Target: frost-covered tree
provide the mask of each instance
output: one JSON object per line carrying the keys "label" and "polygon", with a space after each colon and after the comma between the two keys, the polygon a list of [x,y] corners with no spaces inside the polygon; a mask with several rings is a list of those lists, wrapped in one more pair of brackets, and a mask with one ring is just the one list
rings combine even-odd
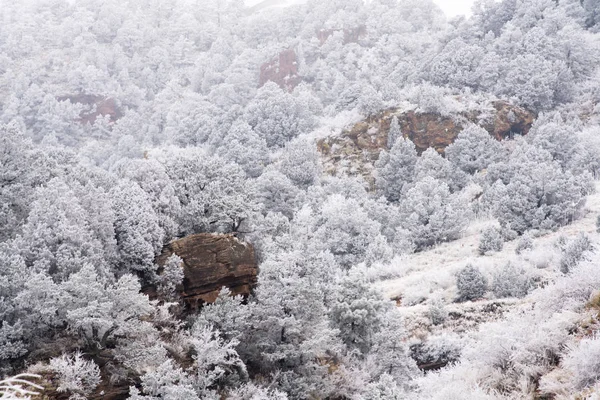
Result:
{"label": "frost-covered tree", "polygon": [[245,119],[252,128],[260,137],[264,139],[269,147],[283,147],[287,142],[301,134],[309,131],[313,127],[314,123],[313,118],[305,104],[281,89],[274,82],[269,82],[256,92],[256,96],[248,105],[245,111]]}
{"label": "frost-covered tree", "polygon": [[100,370],[98,366],[92,361],[84,359],[81,353],[76,353],[71,356],[63,355],[50,360],[50,368],[58,377],[58,383],[57,392],[67,392],[71,394],[70,398],[84,398],[92,393],[101,381]]}
{"label": "frost-covered tree", "polygon": [[129,180],[123,180],[111,190],[112,203],[116,218],[114,222],[114,226],[119,254],[119,262],[122,272],[133,271],[150,272],[155,269],[154,260],[162,248],[164,240],[164,231],[160,226],[157,217],[147,193],[141,189],[139,185]]}
{"label": "frost-covered tree", "polygon": [[581,232],[578,236],[566,244],[562,250],[562,254],[560,262],[560,271],[566,274],[574,268],[580,261],[584,260],[586,256],[593,248],[592,242],[588,236]]}
{"label": "frost-covered tree", "polygon": [[446,319],[448,314],[447,310],[445,308],[445,304],[441,298],[434,298],[430,304],[428,312],[428,315],[433,325],[439,325],[443,323]]}
{"label": "frost-covered tree", "polygon": [[282,214],[291,219],[304,200],[305,196],[303,191],[294,185],[294,184],[287,176],[276,170],[270,168],[255,181],[256,195],[256,201],[263,204],[263,213],[273,212],[277,212]]}
{"label": "frost-covered tree", "polygon": [[166,238],[171,238],[177,235],[178,231],[178,227],[176,222],[180,212],[180,205],[179,200],[175,193],[174,185],[166,172],[164,165],[153,159],[124,159],[116,163],[113,169],[121,178],[129,180],[138,184],[143,191],[147,194],[158,219],[158,223],[165,232]]}
{"label": "frost-covered tree", "polygon": [[400,137],[395,142],[389,152],[382,151],[378,160],[375,165],[377,173],[376,178],[376,185],[379,191],[391,202],[397,202],[406,192],[413,181],[414,177],[415,166],[417,161],[417,154],[415,146],[410,139]]}
{"label": "frost-covered tree", "polygon": [[260,137],[247,123],[241,121],[233,124],[219,149],[221,156],[225,159],[242,167],[249,177],[258,177],[269,163],[269,156],[265,139]]}
{"label": "frost-covered tree", "polygon": [[569,171],[564,172],[558,163],[551,160],[551,155],[546,151],[524,145],[519,149],[515,150],[511,156],[508,163],[504,165],[496,164],[490,168],[490,179],[496,179],[491,188],[484,196],[503,227],[508,228],[520,234],[529,229],[555,229],[577,218],[579,212],[585,201],[585,194],[588,193],[590,176],[584,176],[575,177]]}
{"label": "frost-covered tree", "polygon": [[458,301],[464,301],[475,300],[480,298],[487,292],[487,280],[479,270],[478,268],[469,264],[458,272],[456,278],[456,282],[459,296]]}
{"label": "frost-covered tree", "polygon": [[479,253],[482,255],[493,252],[497,252],[501,251],[504,245],[504,240],[498,228],[492,226],[487,228],[482,232],[479,243],[478,248]]}
{"label": "frost-covered tree", "polygon": [[460,194],[451,194],[447,184],[441,182],[431,177],[427,177],[417,183],[406,193],[405,201],[400,204],[403,227],[409,231],[411,240],[419,250],[438,243],[457,239],[466,227],[468,220],[469,206]]}
{"label": "frost-covered tree", "polygon": [[320,164],[319,155],[316,150],[316,146],[311,142],[298,140],[290,143],[284,148],[281,157],[277,166],[278,170],[288,177],[299,187],[307,187],[314,183],[320,173]]}
{"label": "frost-covered tree", "polygon": [[398,138],[403,137],[399,124],[397,116],[394,116],[391,120],[387,138],[387,148],[391,150],[395,143]]}
{"label": "frost-covered tree", "polygon": [[104,253],[102,243],[94,235],[90,228],[88,211],[84,209],[75,193],[65,182],[58,178],[54,178],[44,187],[39,188],[36,192],[36,200],[30,205],[31,209],[27,220],[23,227],[23,234],[16,240],[26,262],[34,271],[45,271],[57,280],[66,279],[70,274],[78,271],[84,264],[89,263],[100,266],[105,265]]}
{"label": "frost-covered tree", "polygon": [[509,297],[515,297],[520,298],[525,296],[531,288],[532,284],[530,277],[524,269],[516,267],[515,264],[508,262],[501,270],[494,274],[490,288],[496,297],[500,298]]}
{"label": "frost-covered tree", "polygon": [[166,169],[173,183],[176,195],[181,205],[181,213],[179,217],[179,223],[182,235],[201,232],[235,232],[239,230],[244,222],[250,218],[258,211],[259,207],[254,198],[251,182],[247,178],[245,173],[238,165],[225,162],[222,158],[209,155],[202,151],[182,151],[175,154],[165,154],[170,158],[166,163]]}
{"label": "frost-covered tree", "polygon": [[491,137],[487,131],[480,127],[471,125],[459,133],[455,141],[445,149],[445,153],[447,158],[454,166],[468,174],[473,174],[485,169],[494,162],[501,160],[504,152],[501,144]]}
{"label": "frost-covered tree", "polygon": [[159,272],[157,290],[160,296],[170,301],[178,299],[177,290],[183,283],[184,276],[183,265],[183,260],[175,254],[172,254],[166,261],[162,267],[162,271]]}

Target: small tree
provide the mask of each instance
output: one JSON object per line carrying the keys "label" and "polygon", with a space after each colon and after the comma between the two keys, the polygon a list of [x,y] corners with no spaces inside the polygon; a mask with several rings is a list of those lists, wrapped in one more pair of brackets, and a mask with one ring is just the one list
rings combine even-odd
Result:
{"label": "small tree", "polygon": [[515,250],[516,254],[520,254],[524,252],[526,250],[532,249],[533,247],[533,240],[530,234],[526,233],[521,237],[519,241]]}
{"label": "small tree", "polygon": [[76,353],[72,356],[62,355],[61,357],[50,359],[50,368],[58,375],[59,381],[58,392],[71,392],[71,399],[83,399],[93,391],[97,387],[101,380],[100,371],[99,367],[92,361],[85,360],[80,353]]}
{"label": "small tree", "polygon": [[402,137],[402,132],[401,132],[397,116],[394,116],[390,124],[389,133],[388,131],[387,148],[391,149],[398,138]]}
{"label": "small tree", "polygon": [[478,268],[474,267],[470,264],[469,264],[458,273],[456,282],[459,296],[458,301],[468,301],[477,299],[482,297],[487,290],[487,280],[479,270]]}
{"label": "small tree", "polygon": [[445,307],[444,301],[440,298],[436,298],[431,302],[429,306],[428,315],[433,325],[440,325],[446,320],[448,313]]}
{"label": "small tree", "polygon": [[502,250],[504,243],[502,236],[499,230],[495,227],[487,227],[482,233],[479,244],[478,250],[481,255],[484,255],[491,252],[498,252]]}
{"label": "small tree", "polygon": [[564,248],[560,263],[560,270],[565,274],[569,273],[573,267],[575,267],[585,257],[585,253],[593,249],[592,244],[588,236],[580,232],[579,236],[567,244]]}
{"label": "small tree", "polygon": [[494,277],[491,289],[496,297],[500,298],[511,297],[515,297],[520,298],[525,296],[528,292],[531,286],[531,282],[525,271],[521,268],[517,268],[512,263],[507,263]]}

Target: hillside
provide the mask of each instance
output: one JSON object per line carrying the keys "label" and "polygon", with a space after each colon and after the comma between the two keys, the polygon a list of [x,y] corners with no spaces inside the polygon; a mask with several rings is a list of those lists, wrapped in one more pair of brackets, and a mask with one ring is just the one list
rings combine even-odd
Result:
{"label": "hillside", "polygon": [[94,1],[2,1],[0,31],[0,399],[206,400],[595,399],[600,391],[599,287],[600,161],[600,10],[597,0],[477,1],[469,18],[448,18],[432,0],[351,0],[263,1],[249,7],[241,0],[162,0]]}

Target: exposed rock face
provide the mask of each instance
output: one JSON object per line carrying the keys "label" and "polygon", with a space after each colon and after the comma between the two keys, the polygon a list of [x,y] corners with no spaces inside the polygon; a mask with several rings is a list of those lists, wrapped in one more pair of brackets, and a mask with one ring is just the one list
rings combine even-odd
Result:
{"label": "exposed rock face", "polygon": [[118,106],[114,98],[107,98],[102,96],[82,94],[77,95],[73,95],[61,96],[56,99],[59,101],[69,101],[74,104],[77,103],[86,106],[84,110],[81,112],[79,122],[84,124],[87,123],[93,124],[98,116],[109,116],[111,122],[115,122],[122,117],[122,113]]}
{"label": "exposed rock face", "polygon": [[467,123],[476,123],[485,129],[499,141],[515,134],[524,135],[528,133],[536,116],[532,112],[502,101],[496,101],[491,104],[490,113],[472,112],[449,116],[443,116],[433,113],[419,113],[413,110],[407,111],[396,109],[386,110],[345,130],[338,136],[325,138],[318,142],[318,149],[322,156],[325,171],[332,175],[344,174],[353,176],[362,175],[372,188],[375,180],[372,175],[375,161],[379,158],[380,151],[387,147],[387,141],[390,125],[394,115],[397,119],[404,135],[413,141],[419,154],[431,147],[443,154],[446,147],[453,142]]}
{"label": "exposed rock face", "polygon": [[292,49],[287,49],[279,54],[278,57],[262,65],[260,71],[260,76],[259,87],[261,87],[269,81],[275,82],[282,88],[291,92],[303,79],[298,74],[298,65],[296,52]]}
{"label": "exposed rock face", "polygon": [[248,295],[257,281],[258,268],[254,249],[251,245],[240,241],[232,235],[196,234],[169,243],[157,259],[158,265],[163,265],[172,254],[176,254],[183,259],[184,279],[183,286],[180,290],[181,296],[187,305],[193,308],[200,304],[214,301],[222,287],[226,286],[235,294]]}

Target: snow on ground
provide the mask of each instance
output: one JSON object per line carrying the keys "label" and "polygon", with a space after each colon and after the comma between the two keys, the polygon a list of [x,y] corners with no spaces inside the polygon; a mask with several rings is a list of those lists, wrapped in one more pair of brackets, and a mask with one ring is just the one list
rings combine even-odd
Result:
{"label": "snow on ground", "polygon": [[[534,245],[533,249],[520,255],[514,253],[520,239],[505,243],[502,252],[482,256],[477,252],[481,230],[496,221],[482,220],[474,221],[461,239],[448,243],[444,243],[432,249],[400,258],[396,258],[385,270],[390,274],[398,277],[373,283],[374,287],[390,299],[398,299],[399,310],[411,321],[406,321],[411,325],[419,325],[419,320],[424,318],[428,310],[428,300],[434,297],[443,299],[449,312],[455,312],[472,321],[478,310],[483,312],[491,304],[498,308],[512,307],[528,300],[494,299],[492,293],[488,293],[487,299],[475,302],[453,303],[456,298],[455,274],[468,263],[478,266],[490,282],[494,272],[510,261],[524,266],[542,282],[551,280],[560,273],[558,267],[560,255],[554,244],[561,235],[569,239],[583,232],[591,236],[596,235],[596,219],[600,212],[600,183],[596,183],[596,192],[588,197],[582,218],[567,226],[533,239]],[[476,317],[477,322],[484,322],[481,317]],[[408,327],[410,332],[417,326]],[[490,315],[492,319],[498,317]]]}

